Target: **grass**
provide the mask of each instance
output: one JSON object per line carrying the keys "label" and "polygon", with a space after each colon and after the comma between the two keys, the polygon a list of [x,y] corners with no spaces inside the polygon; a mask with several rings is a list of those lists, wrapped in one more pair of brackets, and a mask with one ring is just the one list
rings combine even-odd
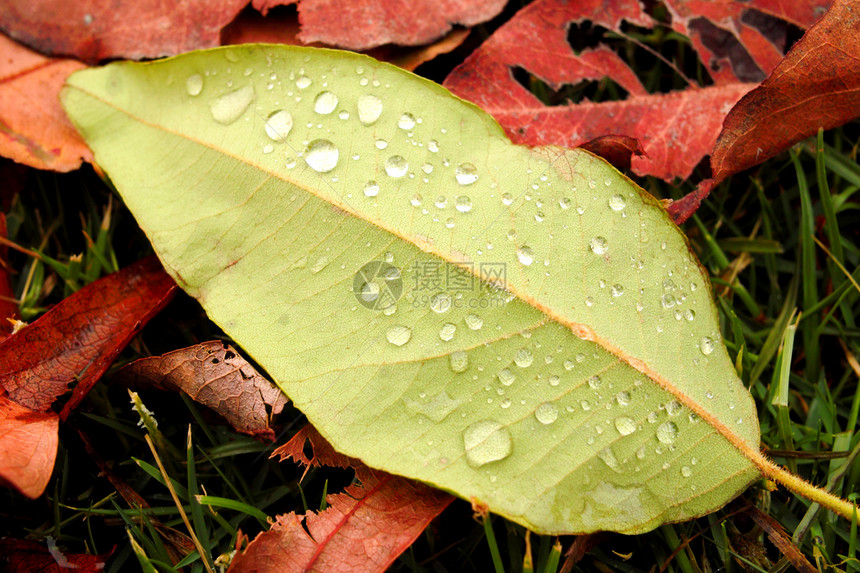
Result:
{"label": "grass", "polygon": [[[742,378],[758,403],[763,445],[777,462],[855,502],[860,475],[860,435],[858,431],[860,356],[860,228],[858,123],[819,136],[719,186],[684,228],[712,279],[726,344]],[[268,460],[273,448],[231,431],[186,397],[148,391],[130,397],[126,388],[110,384],[110,373],[61,428],[56,471],[44,496],[33,501],[0,489],[0,536],[53,538],[64,551],[112,554],[106,571],[217,571],[227,562],[240,532],[252,536],[268,527],[266,518],[285,512],[324,508],[326,492],[338,492],[353,479],[350,472],[333,468],[311,469],[302,481],[302,467]],[[673,571],[781,571],[793,569],[751,516],[751,507],[775,519],[817,570],[860,571],[857,527],[761,480],[722,510],[690,522],[666,525],[640,537],[602,534],[576,542],[597,545],[575,565],[564,556],[574,539],[535,535],[498,517],[476,519],[466,501],[456,501],[393,566],[393,571],[438,572]],[[10,238],[38,253],[10,253],[22,315],[28,321],[78,288],[149,253],[148,242],[104,183],[88,169],[66,175],[32,172],[9,212]],[[113,370],[134,359],[223,336],[193,300],[181,294],[125,351]],[[288,409],[280,416],[280,444],[304,424],[301,412]],[[673,187],[649,178],[640,182],[657,197],[680,197],[690,186]],[[689,51],[674,34],[670,48],[689,60]],[[702,74],[701,66],[689,61],[691,78]],[[648,67],[639,76],[655,78]]]}

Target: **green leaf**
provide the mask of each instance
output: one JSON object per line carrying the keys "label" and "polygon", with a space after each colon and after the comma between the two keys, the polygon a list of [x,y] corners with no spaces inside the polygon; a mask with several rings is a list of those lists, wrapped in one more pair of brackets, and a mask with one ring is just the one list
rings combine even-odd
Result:
{"label": "green leaf", "polygon": [[759,429],[753,401],[737,377],[721,338],[709,283],[684,237],[657,201],[602,160],[582,151],[514,146],[491,117],[431,82],[358,54],[280,46],[242,46],[195,53],[146,64],[119,63],[73,74],[63,95],[65,107],[151,241],[167,270],[269,374],[335,448],[376,468],[414,478],[458,494],[539,532],[555,534],[601,530],[644,532],[664,522],[689,519],[722,506],[755,479]]}

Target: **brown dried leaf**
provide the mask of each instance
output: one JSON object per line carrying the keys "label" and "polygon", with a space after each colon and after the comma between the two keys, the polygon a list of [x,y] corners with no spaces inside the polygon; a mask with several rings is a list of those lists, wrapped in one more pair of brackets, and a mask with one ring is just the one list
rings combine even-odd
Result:
{"label": "brown dried leaf", "polygon": [[210,341],[159,356],[140,359],[121,369],[117,376],[135,387],[148,386],[176,392],[180,391],[223,416],[238,431],[263,439],[274,440],[275,436],[269,425],[270,417],[281,412],[288,400],[281,390],[258,372],[228,344],[220,341]]}

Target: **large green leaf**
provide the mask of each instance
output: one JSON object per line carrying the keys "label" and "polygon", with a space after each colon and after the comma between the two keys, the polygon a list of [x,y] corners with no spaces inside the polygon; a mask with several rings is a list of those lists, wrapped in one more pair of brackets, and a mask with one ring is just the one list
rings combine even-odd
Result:
{"label": "large green leaf", "polygon": [[721,340],[709,283],[682,234],[654,199],[600,159],[582,151],[515,147],[487,114],[424,79],[356,54],[289,47],[246,46],[195,53],[148,64],[119,63],[74,74],[64,93],[64,105],[149,238],[168,271],[269,374],[335,448],[372,466],[444,488],[540,532],[645,531],[665,521],[684,520],[722,506],[758,475],[748,453],[758,448],[759,433],[754,404],[737,377]]}

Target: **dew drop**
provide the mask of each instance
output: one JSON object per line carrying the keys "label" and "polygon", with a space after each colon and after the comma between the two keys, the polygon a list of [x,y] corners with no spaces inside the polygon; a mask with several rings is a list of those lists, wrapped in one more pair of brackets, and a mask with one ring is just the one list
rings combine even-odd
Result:
{"label": "dew drop", "polygon": [[445,323],[440,329],[439,336],[441,340],[445,341],[449,341],[453,339],[456,332],[456,326],[452,323]]}
{"label": "dew drop", "polygon": [[329,258],[325,256],[318,258],[316,262],[310,267],[311,274],[316,274],[322,271],[329,263]]}
{"label": "dew drop", "polygon": [[465,213],[471,211],[472,207],[471,199],[467,196],[461,195],[456,198],[455,203],[455,207],[458,212]]}
{"label": "dew drop", "polygon": [[676,298],[671,294],[664,294],[661,299],[661,303],[664,308],[668,309],[674,307],[677,303]]}
{"label": "dew drop", "polygon": [[679,402],[675,401],[670,401],[672,402],[667,403],[665,407],[668,415],[673,417],[677,415],[682,411],[683,407]]}
{"label": "dew drop", "polygon": [[378,97],[371,95],[363,95],[358,98],[357,105],[358,115],[360,122],[364,125],[371,125],[377,121],[381,114],[383,109],[383,103]]}
{"label": "dew drop", "polygon": [[570,208],[571,204],[571,200],[568,198],[560,198],[558,202],[560,208],[564,210],[568,210]]}
{"label": "dew drop", "polygon": [[511,205],[513,201],[513,196],[512,198],[511,194],[506,192],[501,195],[501,200],[504,205],[509,206]]}
{"label": "dew drop", "polygon": [[374,197],[378,195],[379,191],[379,186],[376,181],[371,180],[366,183],[363,190],[364,195],[368,197]]}
{"label": "dew drop", "polygon": [[603,384],[601,379],[598,375],[594,375],[589,377],[587,381],[589,388],[596,390]]}
{"label": "dew drop", "polygon": [[401,325],[396,325],[389,328],[386,333],[386,337],[389,343],[399,347],[404,346],[411,339],[412,331],[409,327]]}
{"label": "dew drop", "polygon": [[529,349],[525,348],[522,348],[516,352],[514,359],[516,365],[521,368],[527,368],[533,363],[534,357],[533,353]]}
{"label": "dew drop", "polygon": [[419,194],[415,194],[410,200],[410,204],[414,207],[418,207],[422,205],[423,197]]}
{"label": "dew drop", "polygon": [[592,238],[589,244],[590,250],[596,254],[601,255],[605,253],[608,249],[607,240],[601,236],[597,236]]}
{"label": "dew drop", "polygon": [[471,425],[464,431],[463,437],[466,461],[475,469],[488,463],[504,459],[510,455],[512,450],[512,441],[510,431],[501,424],[492,420],[483,420]]}
{"label": "dew drop", "polygon": [[424,163],[421,168],[424,173],[430,175],[428,174],[432,173],[434,168],[432,164],[428,162],[429,163]]}
{"label": "dew drop", "polygon": [[317,139],[309,144],[303,156],[306,162],[311,168],[320,173],[326,173],[332,171],[337,165],[339,154],[337,147],[330,141],[325,139]]}
{"label": "dew drop", "polygon": [[507,386],[512,385],[515,380],[515,375],[511,370],[507,368],[503,368],[497,375],[502,385]]}
{"label": "dew drop", "polygon": [[461,373],[467,370],[469,362],[467,353],[464,351],[454,351],[449,357],[449,365],[452,371],[456,373]]}
{"label": "dew drop", "polygon": [[465,162],[459,164],[455,170],[455,178],[458,183],[463,186],[472,184],[476,182],[478,178],[477,167],[471,163]]}
{"label": "dew drop", "polygon": [[247,86],[223,95],[210,102],[210,109],[214,120],[222,124],[227,125],[231,124],[241,117],[255,97],[255,92],[253,86]]}
{"label": "dew drop", "polygon": [[709,355],[713,352],[714,348],[714,343],[711,338],[706,336],[701,339],[699,343],[699,348],[703,355]]}
{"label": "dew drop", "polygon": [[447,198],[444,196],[438,196],[434,202],[434,205],[439,209],[443,209],[447,207]]}
{"label": "dew drop", "polygon": [[665,444],[671,444],[676,440],[678,433],[678,426],[673,422],[669,421],[662,424],[657,428],[656,434],[659,441]]}
{"label": "dew drop", "polygon": [[681,469],[681,475],[686,478],[691,477],[693,472],[691,467],[687,466],[683,466]]}
{"label": "dew drop", "polygon": [[610,291],[613,297],[619,297],[623,295],[624,293],[624,289],[623,285],[617,284],[616,284],[611,287],[610,286]]}
{"label": "dew drop", "polygon": [[380,150],[387,148],[388,144],[389,143],[385,140],[380,138],[375,141],[375,147]]}
{"label": "dew drop", "polygon": [[464,317],[464,320],[468,328],[474,331],[480,330],[484,323],[483,319],[479,316],[474,314],[469,314]]}
{"label": "dew drop", "polygon": [[387,174],[391,177],[396,178],[403,177],[406,173],[408,169],[408,163],[406,159],[399,155],[393,155],[386,160],[384,167]]}
{"label": "dew drop", "polygon": [[430,309],[439,314],[447,312],[452,307],[452,300],[451,296],[445,293],[437,293],[431,297],[430,304]]}
{"label": "dew drop", "polygon": [[536,408],[534,413],[536,418],[541,424],[548,425],[556,421],[558,417],[558,409],[554,404],[547,402],[541,404]]}
{"label": "dew drop", "polygon": [[344,110],[340,110],[342,111],[339,111],[338,116],[341,120],[345,120],[349,119],[350,115],[348,111]]}
{"label": "dew drop", "polygon": [[557,386],[560,382],[560,377],[557,375],[551,375],[549,379],[549,385],[555,387],[553,386]]}
{"label": "dew drop", "polygon": [[435,140],[430,139],[427,144],[427,148],[430,152],[435,153],[439,152],[438,142]]}
{"label": "dew drop", "polygon": [[293,126],[293,120],[291,114],[283,110],[278,110],[271,113],[267,118],[265,124],[265,129],[266,133],[270,139],[276,142],[281,142],[285,141]]}
{"label": "dew drop", "polygon": [[308,77],[303,74],[297,78],[295,83],[298,89],[305,89],[312,84],[312,80]]}
{"label": "dew drop", "polygon": [[316,113],[323,115],[327,115],[333,112],[337,106],[338,102],[338,98],[333,92],[328,91],[321,92],[314,98],[313,109]]}
{"label": "dew drop", "polygon": [[186,81],[186,87],[187,93],[191,96],[196,96],[200,94],[203,88],[203,80],[202,76],[198,74],[195,74],[188,77]]}
{"label": "dew drop", "polygon": [[413,115],[409,113],[403,113],[398,121],[398,127],[403,130],[409,130],[414,128],[416,123],[415,119]]}
{"label": "dew drop", "polygon": [[695,318],[695,313],[696,312],[691,309],[687,309],[684,313],[684,318],[685,316],[686,320],[692,322]]}
{"label": "dew drop", "polygon": [[617,403],[622,406],[627,406],[630,402],[630,394],[626,391],[622,391],[617,394],[616,399]]}
{"label": "dew drop", "polygon": [[518,259],[521,264],[528,266],[532,264],[534,260],[533,252],[530,247],[524,245],[516,248],[516,254]]}
{"label": "dew drop", "polygon": [[587,411],[591,409],[591,407],[588,401],[586,400],[581,400],[580,404],[581,408],[585,411]]}
{"label": "dew drop", "polygon": [[628,435],[632,433],[636,430],[636,425],[633,419],[626,417],[620,417],[615,419],[615,426],[618,431],[621,435]]}
{"label": "dew drop", "polygon": [[611,209],[615,211],[619,211],[623,210],[626,206],[626,202],[622,195],[616,194],[609,198],[608,202]]}

